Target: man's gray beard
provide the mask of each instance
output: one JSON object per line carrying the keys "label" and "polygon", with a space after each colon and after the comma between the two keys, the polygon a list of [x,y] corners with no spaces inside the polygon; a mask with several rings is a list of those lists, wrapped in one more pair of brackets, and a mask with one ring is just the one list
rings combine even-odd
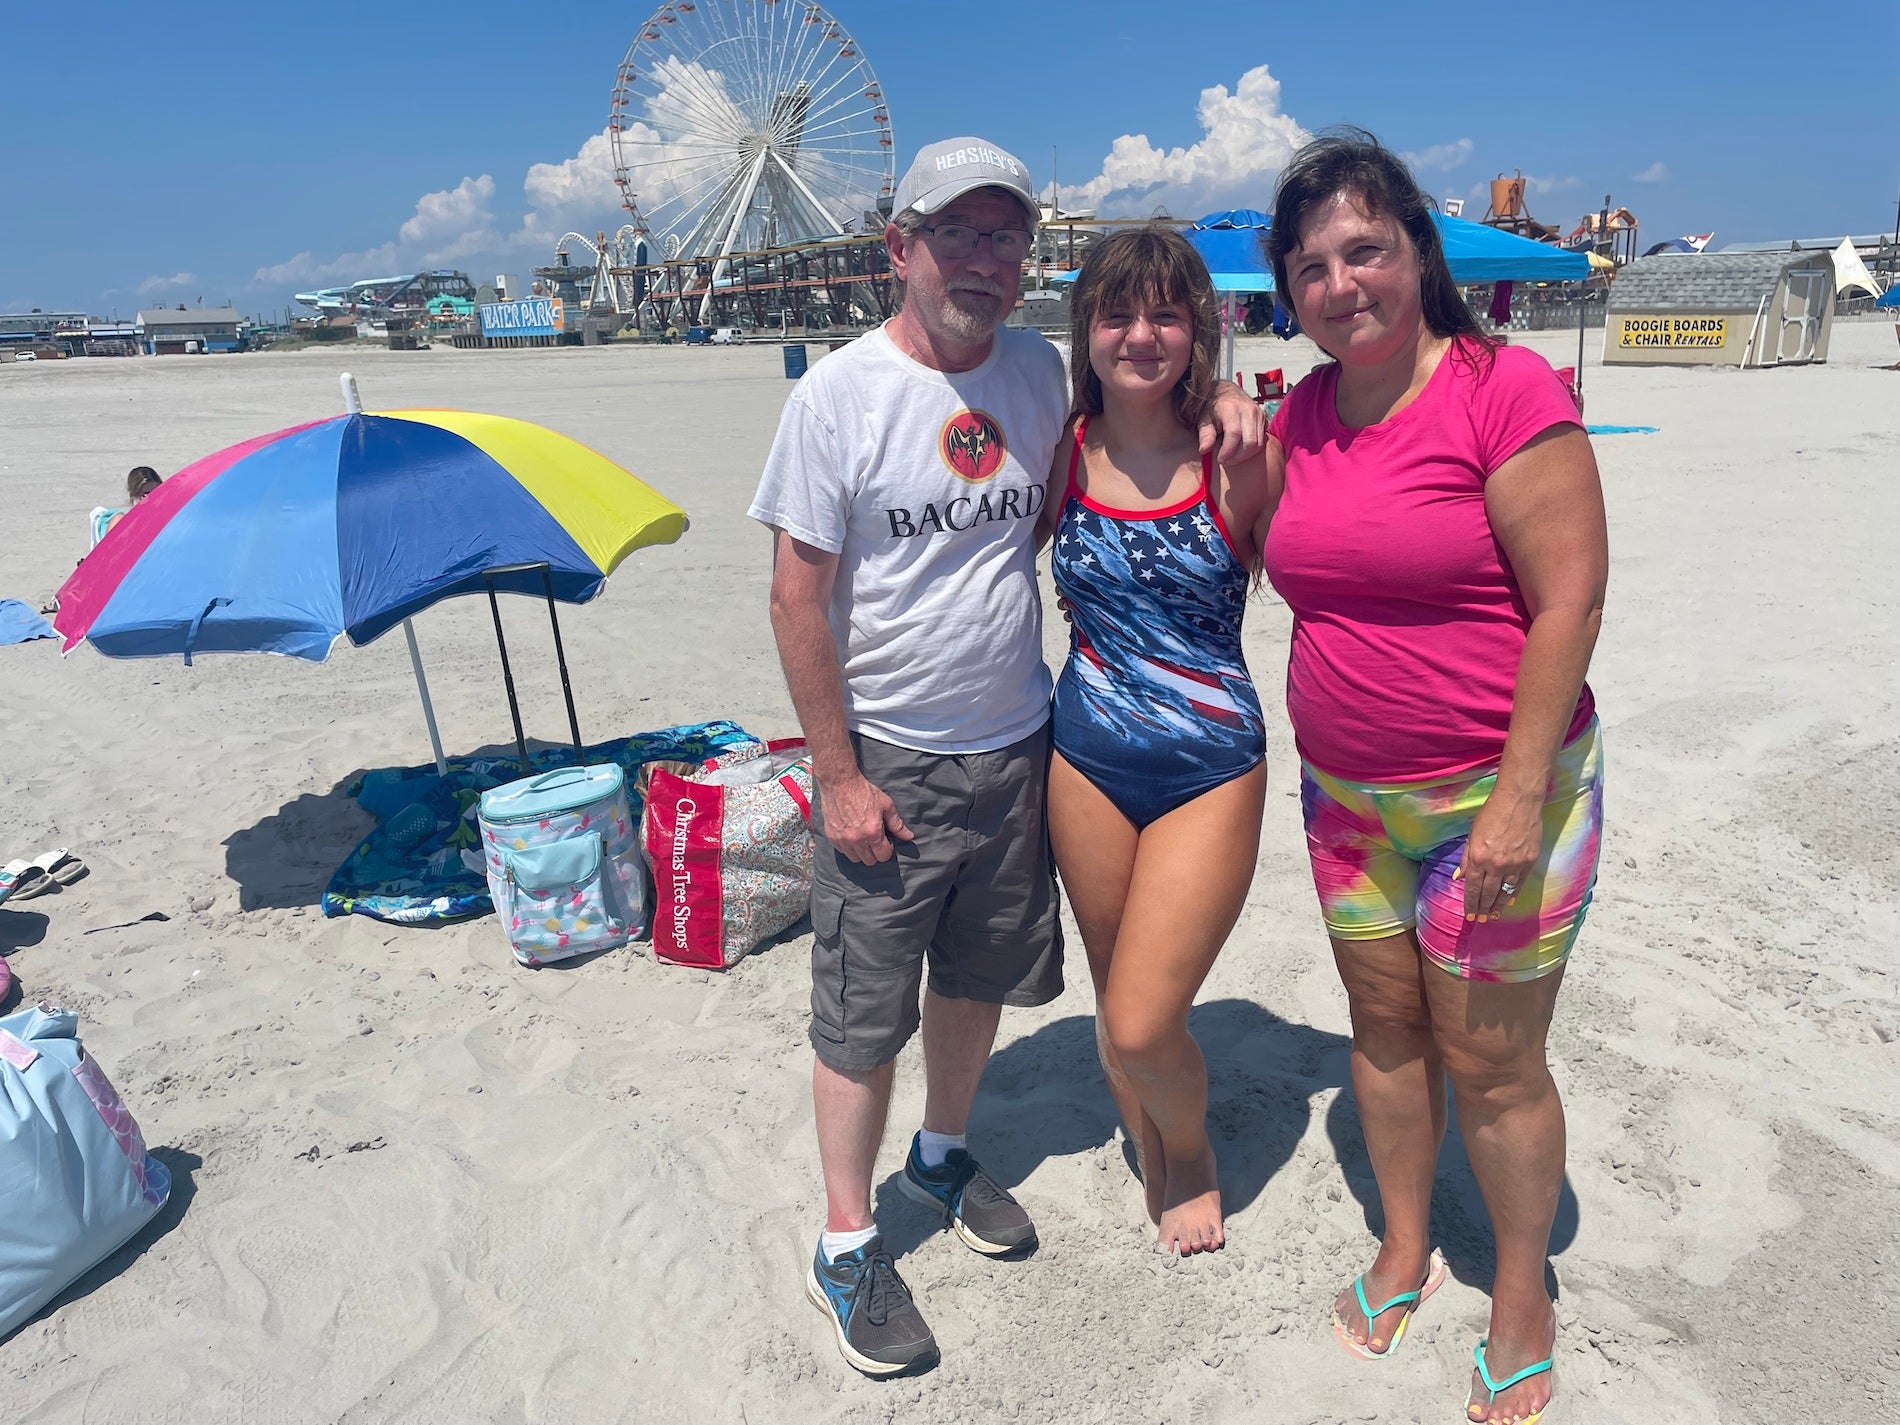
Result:
{"label": "man's gray beard", "polygon": [[962,340],[975,341],[991,335],[1007,321],[1008,311],[1001,297],[987,299],[995,302],[998,309],[995,314],[979,313],[960,304],[959,297],[978,295],[947,291],[941,313],[942,324],[952,336]]}

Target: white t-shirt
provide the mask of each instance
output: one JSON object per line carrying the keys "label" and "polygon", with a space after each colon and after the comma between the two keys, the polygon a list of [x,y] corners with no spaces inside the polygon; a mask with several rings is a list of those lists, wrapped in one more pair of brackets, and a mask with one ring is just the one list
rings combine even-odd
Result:
{"label": "white t-shirt", "polygon": [[972,371],[946,374],[902,354],[881,327],[823,359],[792,390],[750,516],[840,558],[828,615],[842,667],[847,724],[864,735],[911,749],[948,754],[1000,749],[1036,731],[1048,718],[1051,682],[1041,654],[1041,608],[1034,563],[1034,531],[1067,404],[1062,361],[1038,332],[1001,328],[989,357]]}

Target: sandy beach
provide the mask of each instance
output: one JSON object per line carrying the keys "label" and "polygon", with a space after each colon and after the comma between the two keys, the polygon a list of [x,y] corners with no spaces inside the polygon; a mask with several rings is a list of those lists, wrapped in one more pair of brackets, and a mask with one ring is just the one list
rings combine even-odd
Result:
{"label": "sandy beach", "polygon": [[[1249,906],[1191,1021],[1208,1058],[1230,1246],[1174,1268],[1155,1256],[1093,1053],[1090,991],[1073,934],[1069,992],[1044,1010],[1008,1012],[977,1105],[971,1145],[1034,1214],[1043,1245],[1019,1263],[977,1258],[892,1187],[923,1093],[915,1043],[903,1058],[877,1193],[880,1222],[944,1350],[934,1372],[880,1385],[849,1370],[801,1285],[822,1210],[809,1092],[807,928],[718,976],[619,951],[569,969],[520,970],[490,918],[429,931],[319,914],[323,883],[370,824],[347,791],[365,769],[426,762],[429,746],[399,636],[313,664],[258,656],[118,662],[48,641],[0,649],[0,859],[65,844],[92,872],[60,893],[0,908],[0,946],[32,1001],[67,1005],[177,1183],[157,1223],[0,1346],[0,1421],[37,1422],[1084,1422],[1455,1421],[1492,1269],[1486,1216],[1455,1134],[1440,1165],[1435,1219],[1454,1278],[1419,1315],[1395,1361],[1368,1367],[1341,1352],[1327,1325],[1332,1296],[1372,1259],[1377,1199],[1345,1083],[1349,1025],[1308,878],[1282,694],[1289,617],[1269,592],[1250,607],[1246,646],[1268,710],[1272,789]],[[1827,366],[1769,371],[1601,368],[1589,338],[1588,419],[1660,430],[1598,438],[1614,555],[1608,616],[1593,668],[1609,767],[1608,828],[1596,905],[1569,969],[1550,1042],[1569,1117],[1569,1169],[1551,1248],[1561,1324],[1551,1422],[1871,1422],[1900,1410],[1900,853],[1900,676],[1900,379],[1891,324],[1837,324]],[[590,740],[721,717],[766,737],[796,732],[765,617],[768,539],[744,514],[788,389],[776,347],[463,352],[440,348],[51,362],[0,367],[0,595],[39,604],[84,552],[88,509],[119,497],[132,464],[169,472],[230,442],[338,411],[337,372],[355,372],[368,408],[451,405],[538,420],[618,459],[690,512],[683,541],[631,557],[595,604],[562,612],[583,733]],[[446,747],[455,754],[511,741],[487,605],[462,599],[416,620]],[[556,743],[566,732],[544,617],[519,600],[505,607],[530,733]],[[1307,370],[1311,344],[1246,340],[1241,365]],[[1566,366],[1575,333],[1518,338]]]}

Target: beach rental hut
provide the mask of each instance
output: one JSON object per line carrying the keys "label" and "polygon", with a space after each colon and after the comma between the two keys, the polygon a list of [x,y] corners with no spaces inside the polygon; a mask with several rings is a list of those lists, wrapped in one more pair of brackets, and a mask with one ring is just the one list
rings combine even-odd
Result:
{"label": "beach rental hut", "polygon": [[1759,253],[1663,254],[1641,258],[1619,270],[1609,295],[1603,358],[1604,364],[1771,366],[1825,361],[1831,332],[1836,280],[1832,254],[1826,250]]}

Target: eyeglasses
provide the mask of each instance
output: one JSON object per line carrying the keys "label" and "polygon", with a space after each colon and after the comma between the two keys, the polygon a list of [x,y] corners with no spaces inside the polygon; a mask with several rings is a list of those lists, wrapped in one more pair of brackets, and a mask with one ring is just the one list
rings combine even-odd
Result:
{"label": "eyeglasses", "polygon": [[979,240],[986,237],[990,240],[991,252],[998,262],[1011,263],[1023,260],[1028,254],[1032,238],[1030,231],[1014,228],[984,231],[961,225],[945,224],[932,226],[921,226],[918,231],[929,236],[931,247],[937,256],[950,260],[958,260],[970,256],[975,250]]}

